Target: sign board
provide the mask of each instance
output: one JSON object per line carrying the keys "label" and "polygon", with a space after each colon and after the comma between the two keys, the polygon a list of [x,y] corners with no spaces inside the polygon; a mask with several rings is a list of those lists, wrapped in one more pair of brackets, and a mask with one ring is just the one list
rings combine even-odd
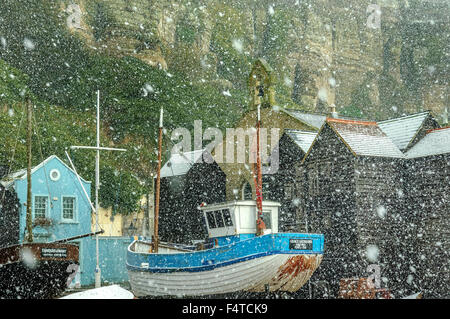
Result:
{"label": "sign board", "polygon": [[289,240],[289,249],[300,250],[312,250],[313,246],[313,240],[311,239],[302,239],[294,238]]}
{"label": "sign board", "polygon": [[48,258],[67,258],[67,248],[42,248],[41,251],[41,257]]}

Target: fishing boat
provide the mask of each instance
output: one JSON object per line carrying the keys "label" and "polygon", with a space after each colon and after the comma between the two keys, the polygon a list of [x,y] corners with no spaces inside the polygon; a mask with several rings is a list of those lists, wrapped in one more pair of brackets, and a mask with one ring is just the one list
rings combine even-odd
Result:
{"label": "fishing boat", "polygon": [[[27,157],[28,161],[27,170],[27,193],[26,230],[24,243],[12,243],[19,241],[18,237],[8,242],[4,247],[0,247],[0,299],[30,299],[53,298],[65,290],[72,280],[78,268],[79,260],[79,246],[67,242],[76,239],[96,235],[91,233],[63,239],[49,243],[35,242],[33,238],[31,206],[31,138],[32,107],[31,102],[27,100]],[[11,218],[18,211],[11,211],[19,204],[12,191],[0,184],[0,213]]]}
{"label": "fishing boat", "polygon": [[198,243],[194,246],[178,245],[160,242],[157,253],[152,252],[154,246],[152,242],[136,240],[129,245],[127,253],[127,265],[132,292],[138,297],[149,296],[190,296],[213,295],[241,291],[259,292],[272,291],[283,291],[294,292],[301,288],[308,280],[320,264],[323,254],[324,237],[320,234],[278,233],[278,213],[279,203],[263,200],[265,228],[263,235],[256,235],[257,210],[255,201],[247,200],[208,205],[201,208],[204,214],[209,235],[206,243]]}
{"label": "fishing boat", "polygon": [[222,294],[241,291],[260,292],[286,291],[293,292],[301,288],[318,268],[323,256],[324,238],[322,234],[278,233],[278,211],[280,204],[275,202],[262,200],[262,179],[259,149],[260,113],[259,104],[256,135],[256,165],[254,165],[254,177],[256,192],[256,200],[231,202],[201,206],[209,236],[205,242],[190,246],[159,242],[158,235],[159,189],[160,182],[162,125],[163,112],[161,108],[159,131],[159,146],[155,201],[155,226],[152,241],[134,240],[129,246],[127,252],[127,266],[130,284],[133,292],[137,297],[150,296],[197,296]]}

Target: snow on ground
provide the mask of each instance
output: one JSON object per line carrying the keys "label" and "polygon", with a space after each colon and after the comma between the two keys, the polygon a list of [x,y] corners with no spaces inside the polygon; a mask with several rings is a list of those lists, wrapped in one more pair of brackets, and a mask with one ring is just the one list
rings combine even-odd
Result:
{"label": "snow on ground", "polygon": [[91,289],[84,291],[68,295],[59,299],[133,299],[134,295],[129,291],[123,288],[118,285],[113,285],[97,288]]}
{"label": "snow on ground", "polygon": [[422,293],[420,292],[415,294],[402,298],[403,299],[421,299],[422,297]]}

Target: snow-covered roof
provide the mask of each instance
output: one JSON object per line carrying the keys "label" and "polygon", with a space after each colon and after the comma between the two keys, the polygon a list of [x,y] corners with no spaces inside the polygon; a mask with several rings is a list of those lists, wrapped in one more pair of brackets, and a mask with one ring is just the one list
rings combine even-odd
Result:
{"label": "snow-covered roof", "polygon": [[197,150],[189,152],[183,152],[171,154],[170,158],[162,168],[160,173],[162,177],[170,177],[184,175],[189,171],[193,164],[204,161],[203,160],[202,154],[207,157],[212,161],[211,155],[204,149],[202,150]]}
{"label": "snow-covered roof", "polygon": [[405,150],[412,141],[422,126],[426,119],[430,115],[429,111],[428,111],[418,113],[402,117],[378,122],[378,125],[383,131],[394,143],[401,150]]}
{"label": "snow-covered roof", "polygon": [[415,158],[434,155],[446,154],[450,153],[450,126],[445,128],[436,129],[428,131],[424,138],[423,138],[406,153],[406,158]]}
{"label": "snow-covered roof", "polygon": [[[0,182],[4,187],[8,188],[15,182],[13,181],[25,179],[27,178],[27,169],[22,169],[15,172],[11,173],[3,178]],[[38,170],[49,162],[54,159],[56,159],[64,165],[67,169],[71,171],[75,174],[75,172],[65,163],[57,156],[55,155],[51,155],[46,159],[39,164],[31,168],[31,174],[33,174]],[[90,183],[91,182],[87,181],[80,176],[81,180],[86,183]]]}
{"label": "snow-covered roof", "polygon": [[326,116],[324,115],[313,114],[309,113],[305,113],[297,110],[287,109],[282,109],[284,112],[300,121],[307,124],[312,127],[318,129],[316,130],[320,129],[323,124],[326,120]]}
{"label": "snow-covered roof", "polygon": [[404,154],[399,149],[383,131],[379,127],[376,122],[336,119],[328,118],[327,122],[332,129],[336,132],[355,155],[385,157],[404,158]]}
{"label": "snow-covered roof", "polygon": [[317,135],[317,132],[312,132],[296,130],[285,130],[286,134],[306,153],[308,151],[314,140]]}

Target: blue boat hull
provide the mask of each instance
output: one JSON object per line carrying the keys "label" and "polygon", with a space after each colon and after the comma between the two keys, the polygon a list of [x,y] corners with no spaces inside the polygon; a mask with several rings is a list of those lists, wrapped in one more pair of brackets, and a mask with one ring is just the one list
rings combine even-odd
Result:
{"label": "blue boat hull", "polygon": [[161,247],[158,254],[148,252],[149,244],[144,242],[136,241],[129,246],[127,254],[127,265],[132,289],[136,296],[157,295],[169,295],[190,296],[225,293],[244,290],[249,291],[263,291],[267,289],[274,291],[295,291],[301,288],[311,276],[322,260],[324,239],[323,235],[315,234],[283,233],[275,233],[262,236],[242,235],[222,238],[218,246],[210,249],[195,251],[182,251],[169,248]]}

